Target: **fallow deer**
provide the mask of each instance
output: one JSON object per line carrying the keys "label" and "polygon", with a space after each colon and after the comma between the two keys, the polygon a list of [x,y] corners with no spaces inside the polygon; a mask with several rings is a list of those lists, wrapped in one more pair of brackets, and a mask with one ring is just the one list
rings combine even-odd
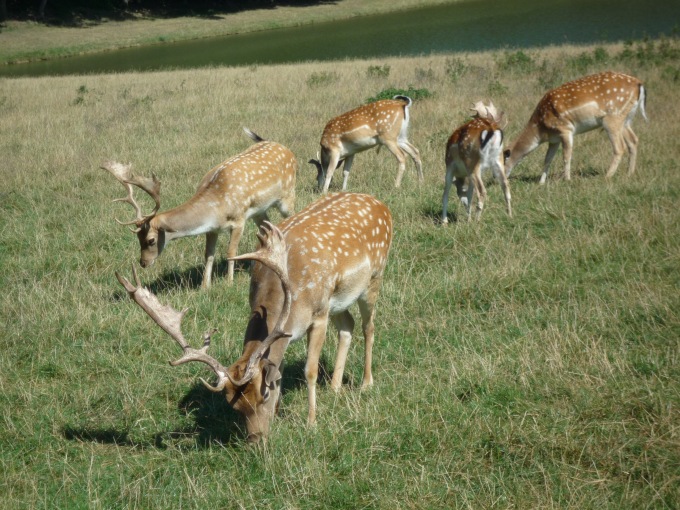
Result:
{"label": "fallow deer", "polygon": [[487,194],[482,178],[482,171],[487,168],[491,168],[494,176],[499,182],[504,193],[508,215],[512,216],[510,187],[504,171],[503,156],[503,134],[502,127],[505,123],[505,114],[499,114],[493,104],[485,105],[480,100],[471,109],[476,112],[474,118],[461,126],[453,132],[446,145],[446,173],[443,200],[442,223],[448,224],[447,211],[450,188],[454,178],[459,198],[466,208],[469,221],[473,196],[477,193],[477,219],[481,218]]}
{"label": "fallow deer", "polygon": [[527,125],[517,139],[505,153],[505,173],[509,176],[516,164],[543,143],[549,144],[539,184],[545,184],[550,166],[560,144],[562,145],[564,164],[564,174],[566,181],[571,179],[571,162],[574,136],[601,127],[606,131],[613,147],[614,156],[605,177],[611,177],[616,172],[626,147],[629,154],[629,175],[635,172],[638,139],[631,126],[633,118],[639,108],[644,119],[647,120],[645,109],[646,95],[645,88],[639,79],[622,73],[608,71],[581,78],[563,85],[546,93],[535,109]]}
{"label": "fallow deer", "polygon": [[233,258],[237,260],[254,260],[250,289],[251,316],[245,334],[242,356],[227,368],[206,353],[210,343],[210,333],[205,333],[203,346],[199,349],[191,348],[181,335],[180,324],[184,313],[160,304],[155,296],[137,281],[136,287],[116,273],[118,279],[132,297],[153,319],[158,325],[178,342],[184,353],[172,366],[197,360],[208,365],[218,377],[215,386],[204,383],[211,391],[224,393],[228,402],[245,417],[248,439],[254,442],[267,435],[278,406],[282,362],[289,343],[306,335],[308,343],[305,373],[308,389],[308,424],[314,424],[316,417],[316,386],[320,353],[325,340],[329,317],[338,331],[338,347],[331,388],[340,390],[354,323],[348,308],[358,302],[365,344],[365,357],[362,388],[372,385],[372,355],[375,306],[392,239],[392,218],[389,208],[368,194],[337,193],[324,196],[303,210],[280,223],[277,228],[266,221],[259,232],[260,248],[255,252]]}
{"label": "fallow deer", "polygon": [[[141,249],[140,266],[147,267],[154,263],[169,241],[186,236],[206,235],[205,264],[202,287],[206,288],[210,286],[218,234],[225,231],[232,231],[227,251],[228,263],[228,281],[233,283],[234,263],[232,259],[237,253],[238,246],[246,221],[252,217],[259,227],[267,218],[268,208],[276,207],[285,218],[294,211],[297,160],[291,151],[279,143],[264,140],[245,127],[246,133],[257,143],[238,155],[226,160],[209,171],[202,179],[195,194],[187,202],[172,209],[158,213],[160,206],[160,183],[154,174],[151,179],[132,175],[131,166],[113,162],[103,163],[101,167],[109,172],[127,188],[127,197],[115,200],[127,202],[134,207],[137,215],[133,221],[117,222],[123,225],[134,225]],[[155,200],[155,207],[151,213],[144,215],[140,206],[133,197],[133,184],[147,192]]]}
{"label": "fallow deer", "polygon": [[423,181],[422,165],[419,150],[407,140],[407,136],[410,117],[409,111],[412,101],[409,97],[398,95],[390,100],[379,100],[354,109],[330,120],[325,127],[320,141],[321,151],[317,158],[308,161],[317,167],[317,181],[319,189],[325,194],[328,190],[335,170],[344,160],[342,191],[346,190],[349,175],[355,154],[377,146],[385,146],[398,159],[398,171],[395,186],[400,187],[406,163],[404,152],[410,156],[416,165],[419,181]]}

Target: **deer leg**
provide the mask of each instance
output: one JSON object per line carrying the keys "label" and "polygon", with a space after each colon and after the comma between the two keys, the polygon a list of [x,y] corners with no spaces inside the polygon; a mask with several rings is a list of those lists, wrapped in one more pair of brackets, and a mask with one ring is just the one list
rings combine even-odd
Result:
{"label": "deer leg", "polygon": [[628,175],[632,175],[635,171],[637,151],[638,138],[629,125],[624,128],[623,136],[629,153],[629,162]]}
{"label": "deer leg", "polygon": [[[228,259],[234,258],[237,254],[239,242],[243,232],[244,225],[240,224],[233,227],[231,231],[230,238],[227,251],[227,255]],[[228,279],[228,283],[233,283],[234,275],[234,260],[228,260]]]}
{"label": "deer leg", "polygon": [[399,141],[399,147],[403,150],[410,156],[414,163],[416,167],[418,176],[418,180],[422,183],[424,180],[422,169],[422,163],[418,149],[416,147],[406,140]]}
{"label": "deer leg", "polygon": [[331,384],[331,388],[336,391],[340,390],[342,384],[342,380],[347,357],[351,342],[354,325],[354,321],[351,315],[347,310],[336,315],[332,319],[334,324],[338,331],[338,343],[336,359]]}
{"label": "deer leg", "polygon": [[343,181],[342,190],[345,191],[347,187],[348,178],[353,162],[354,156],[353,154],[346,157],[344,162],[343,169]]}
{"label": "deer leg", "polygon": [[313,425],[316,420],[316,387],[318,374],[320,354],[325,339],[327,327],[327,317],[322,320],[318,320],[314,322],[308,332],[308,336],[307,357],[305,369],[305,374],[308,390],[308,425]]}
{"label": "deer leg", "polygon": [[499,182],[503,191],[506,203],[506,209],[509,216],[512,217],[511,198],[509,183],[504,171],[503,166],[501,162],[497,162],[493,165],[492,170],[495,177]]}
{"label": "deer leg", "polygon": [[461,178],[456,178],[456,185],[458,189],[458,193],[461,200],[464,204],[466,208],[468,222],[471,218],[471,209],[473,198],[474,198],[475,188],[474,184],[471,182],[473,177],[469,177],[467,181],[467,188],[465,191],[466,196],[461,196],[465,183],[465,179]]}
{"label": "deer leg", "polygon": [[405,159],[404,155],[402,151],[399,147],[396,142],[389,141],[384,144],[397,159],[398,161],[398,172],[395,184],[395,187],[399,188],[402,180],[405,169]]}
{"label": "deer leg", "polygon": [[215,255],[216,247],[218,236],[218,232],[210,232],[206,234],[205,261],[205,265],[202,283],[202,288],[206,289],[210,287],[211,283],[211,278]]}
{"label": "deer leg", "polygon": [[445,184],[442,202],[442,224],[445,225],[448,223],[448,218],[447,214],[449,195],[451,185],[453,181],[454,164],[452,163],[447,166],[445,178]]}
{"label": "deer leg", "polygon": [[612,161],[606,173],[606,177],[611,177],[616,173],[624,152],[624,137],[623,133],[624,127],[620,121],[605,118],[603,121],[603,126],[609,137],[614,153]]}
{"label": "deer leg", "polygon": [[333,174],[338,165],[339,161],[339,157],[340,155],[338,151],[333,151],[329,159],[329,163],[326,169],[325,179],[324,186],[322,190],[323,193],[327,193],[333,176]]}
{"label": "deer leg", "polygon": [[565,180],[570,181],[571,179],[571,164],[573,148],[573,133],[570,131],[561,133],[561,138],[563,154],[564,168],[564,174]]}
{"label": "deer leg", "polygon": [[364,371],[362,385],[362,389],[373,385],[372,366],[372,353],[374,341],[374,325],[375,307],[381,283],[381,278],[377,278],[370,281],[365,297],[360,297],[358,301],[359,308],[362,319],[362,327],[365,343],[365,352]]}
{"label": "deer leg", "polygon": [[546,182],[550,166],[559,147],[559,142],[550,142],[548,148],[544,162],[543,171],[540,180],[540,184],[544,184]]}
{"label": "deer leg", "polygon": [[475,191],[478,195],[477,199],[476,214],[476,220],[480,220],[483,210],[487,194],[481,175],[481,164],[477,164],[473,170],[471,177],[472,181]]}

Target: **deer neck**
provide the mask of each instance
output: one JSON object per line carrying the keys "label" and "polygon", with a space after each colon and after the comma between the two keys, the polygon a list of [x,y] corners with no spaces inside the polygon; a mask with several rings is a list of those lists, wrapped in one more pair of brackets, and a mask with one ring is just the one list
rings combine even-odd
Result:
{"label": "deer neck", "polygon": [[512,145],[510,149],[511,153],[509,158],[506,162],[506,168],[512,168],[531,152],[537,148],[544,140],[542,140],[541,132],[533,117]]}
{"label": "deer neck", "polygon": [[[279,279],[274,272],[260,263],[256,263],[252,270],[250,297],[251,316],[249,321],[244,340],[244,353],[252,353],[275,327],[281,313],[284,301],[284,293]],[[289,338],[280,338],[271,345],[267,358],[279,366],[291,341],[298,339],[306,334],[310,321],[311,313],[305,305],[306,299],[295,299],[300,297],[294,283],[292,282],[292,300],[290,313],[286,322],[283,326],[284,331],[293,336]]]}
{"label": "deer neck", "polygon": [[218,224],[216,212],[216,208],[196,200],[192,199],[184,204],[158,214],[150,221],[151,227],[165,232],[166,241],[182,237],[199,235],[214,231],[218,228]]}

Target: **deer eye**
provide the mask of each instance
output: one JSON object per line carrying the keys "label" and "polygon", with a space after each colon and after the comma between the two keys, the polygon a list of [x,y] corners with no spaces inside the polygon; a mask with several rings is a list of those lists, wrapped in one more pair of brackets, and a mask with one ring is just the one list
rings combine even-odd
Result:
{"label": "deer eye", "polygon": [[156,241],[156,239],[154,238],[152,238],[148,240],[148,245],[151,246],[155,245]]}

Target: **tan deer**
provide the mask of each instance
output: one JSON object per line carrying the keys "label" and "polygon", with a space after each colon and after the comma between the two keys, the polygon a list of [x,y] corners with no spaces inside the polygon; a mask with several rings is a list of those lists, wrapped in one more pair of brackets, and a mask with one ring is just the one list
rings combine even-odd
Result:
{"label": "tan deer", "polygon": [[638,108],[646,121],[645,105],[646,97],[645,88],[639,79],[622,73],[608,71],[574,80],[550,91],[539,102],[523,132],[505,153],[505,173],[509,176],[516,164],[543,143],[549,144],[539,184],[545,184],[550,166],[560,144],[562,145],[564,164],[564,174],[566,181],[571,179],[571,162],[574,136],[601,127],[606,131],[613,147],[614,156],[605,176],[610,177],[616,172],[626,147],[629,154],[629,175],[635,172],[638,138],[630,126]]}
{"label": "tan deer", "polygon": [[494,176],[499,182],[504,193],[508,215],[512,216],[510,187],[504,171],[503,156],[503,133],[502,128],[505,124],[505,117],[503,113],[499,114],[493,104],[485,105],[480,101],[473,105],[474,118],[461,126],[453,132],[446,145],[446,173],[443,200],[442,224],[448,224],[447,209],[451,184],[455,180],[457,195],[466,208],[469,221],[473,196],[477,193],[477,220],[481,218],[487,194],[482,178],[482,171],[487,168],[491,168]]}
{"label": "tan deer", "polygon": [[423,181],[422,165],[419,150],[408,141],[407,136],[410,117],[409,112],[412,101],[409,97],[398,95],[390,100],[379,100],[359,107],[330,120],[325,127],[320,141],[321,151],[317,158],[308,162],[316,166],[318,187],[325,194],[328,190],[335,170],[344,160],[342,190],[346,190],[349,175],[355,154],[377,146],[385,146],[398,160],[398,171],[395,186],[399,188],[405,170],[406,160],[404,152],[410,156],[416,165],[419,181]]}
{"label": "tan deer", "polygon": [[[145,267],[151,266],[170,240],[188,236],[206,235],[205,264],[202,285],[205,289],[210,286],[218,234],[227,231],[231,232],[227,253],[228,261],[228,281],[233,283],[234,265],[232,258],[236,256],[239,242],[246,222],[250,217],[260,226],[267,218],[268,208],[276,207],[284,217],[294,211],[296,171],[297,164],[293,153],[281,144],[264,140],[246,128],[246,133],[257,142],[244,152],[225,161],[208,172],[201,181],[195,194],[187,202],[172,209],[158,213],[160,206],[160,183],[154,174],[151,179],[132,175],[131,166],[108,161],[100,166],[115,176],[128,190],[127,197],[115,200],[129,203],[136,210],[136,219],[126,222],[115,221],[124,225],[134,225],[141,249],[140,266]],[[151,213],[144,215],[140,206],[133,197],[133,185],[147,192],[155,200],[155,207]]]}
{"label": "tan deer", "polygon": [[240,256],[235,260],[255,260],[250,287],[250,320],[246,330],[242,356],[227,368],[206,353],[210,343],[210,333],[205,333],[203,346],[199,349],[191,348],[181,335],[180,324],[184,313],[160,304],[154,295],[137,281],[136,287],[116,273],[119,280],[133,298],[153,319],[158,325],[178,342],[184,353],[172,366],[197,360],[208,365],[218,377],[215,386],[205,385],[214,392],[224,392],[228,403],[245,416],[248,439],[254,442],[267,435],[278,406],[283,358],[289,343],[306,335],[308,343],[305,372],[309,400],[308,423],[313,424],[316,418],[316,386],[320,353],[325,340],[329,317],[338,331],[338,347],[331,388],[340,389],[354,323],[348,308],[357,301],[361,315],[365,347],[365,358],[362,387],[372,385],[372,355],[375,306],[392,239],[392,217],[388,208],[370,195],[347,193],[326,195],[276,227],[267,222],[261,228],[259,250]]}

